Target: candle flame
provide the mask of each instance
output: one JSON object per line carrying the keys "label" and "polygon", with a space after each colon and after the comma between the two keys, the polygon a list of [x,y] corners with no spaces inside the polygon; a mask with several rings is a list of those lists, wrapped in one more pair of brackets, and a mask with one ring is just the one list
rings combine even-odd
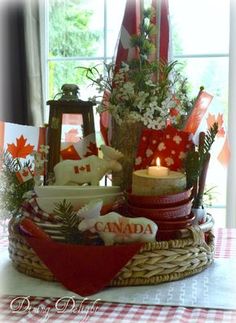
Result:
{"label": "candle flame", "polygon": [[157,157],[156,162],[157,167],[160,167],[160,159],[161,158]]}

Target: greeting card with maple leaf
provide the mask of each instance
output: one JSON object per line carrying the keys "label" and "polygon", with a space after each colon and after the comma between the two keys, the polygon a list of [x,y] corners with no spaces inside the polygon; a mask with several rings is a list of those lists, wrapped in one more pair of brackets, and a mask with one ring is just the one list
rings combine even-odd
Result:
{"label": "greeting card with maple leaf", "polygon": [[22,134],[19,138],[16,138],[16,146],[13,142],[12,144],[7,144],[7,151],[11,154],[13,158],[25,158],[30,154],[33,152],[34,145],[26,144],[27,140]]}

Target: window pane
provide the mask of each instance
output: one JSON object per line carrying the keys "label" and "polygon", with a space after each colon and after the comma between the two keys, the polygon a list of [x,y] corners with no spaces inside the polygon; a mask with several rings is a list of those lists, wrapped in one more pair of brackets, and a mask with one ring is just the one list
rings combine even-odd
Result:
{"label": "window pane", "polygon": [[80,140],[83,136],[83,118],[81,114],[63,114],[62,119],[61,139],[61,142],[79,142]]}
{"label": "window pane", "polygon": [[89,57],[94,56],[103,55],[103,43],[104,17],[103,0],[49,0],[49,57],[56,57],[83,56]]}
{"label": "window pane", "polygon": [[115,51],[118,38],[123,18],[124,10],[126,1],[124,0],[115,1],[113,0],[107,0],[107,56],[112,57],[113,57]]}
{"label": "window pane", "polygon": [[[199,87],[203,85],[206,91],[207,92],[213,95],[213,99],[206,114],[206,118],[209,112],[210,113],[217,116],[219,113],[224,115],[224,128],[227,128],[228,90],[228,58],[191,58],[187,59],[179,59],[179,61],[182,65],[183,72],[191,84],[191,91],[193,96],[196,96],[199,90]],[[223,147],[225,138],[218,137],[212,147],[211,152],[211,161],[208,170],[206,190],[210,189],[210,198],[213,198],[212,202],[215,206],[219,205],[224,206],[226,203],[226,182],[227,170],[220,163],[217,158]],[[204,132],[207,128],[207,124],[205,120],[201,126]]]}
{"label": "window pane", "polygon": [[[86,100],[91,97],[95,94],[95,88],[91,86],[91,82],[86,78],[85,71],[82,67],[90,67],[98,65],[98,68],[102,70],[103,66],[102,61],[81,61],[75,60],[77,61],[50,61],[49,64],[49,91],[50,89],[49,98],[53,99],[56,94],[61,92],[61,86],[64,84],[77,84],[80,88],[79,92],[81,100]],[[59,94],[56,99],[61,96]]]}
{"label": "window pane", "polygon": [[228,53],[229,43],[229,0],[169,0],[171,20],[173,35],[173,55],[186,54],[195,54]]}
{"label": "window pane", "polygon": [[204,86],[205,90],[214,96],[214,98],[210,106],[210,111],[214,111],[215,113],[220,112],[225,114],[225,118],[227,116],[228,102],[228,58],[226,57],[210,58],[212,57],[206,57],[204,58],[198,58],[178,59],[178,60],[182,67],[183,71],[191,85],[191,91],[193,96],[196,96],[199,90],[200,86]]}

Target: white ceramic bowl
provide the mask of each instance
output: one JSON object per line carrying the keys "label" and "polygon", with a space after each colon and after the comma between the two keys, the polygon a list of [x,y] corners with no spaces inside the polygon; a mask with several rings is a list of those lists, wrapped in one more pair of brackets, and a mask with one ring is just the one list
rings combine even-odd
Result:
{"label": "white ceramic bowl", "polygon": [[96,195],[102,195],[115,193],[119,193],[120,191],[120,187],[118,186],[57,186],[51,185],[49,186],[35,186],[34,189],[38,197],[62,197],[71,196],[69,197],[76,196],[76,197],[87,196],[85,197]]}
{"label": "white ceramic bowl", "polygon": [[113,204],[116,200],[122,196],[122,193],[115,193],[111,194],[94,195],[86,196],[66,196],[64,193],[64,196],[46,197],[40,197],[36,198],[39,208],[47,213],[53,213],[53,212],[56,207],[55,203],[63,202],[64,198],[68,202],[70,202],[73,207],[75,211],[79,209],[93,200],[103,200],[103,205],[108,205]]}

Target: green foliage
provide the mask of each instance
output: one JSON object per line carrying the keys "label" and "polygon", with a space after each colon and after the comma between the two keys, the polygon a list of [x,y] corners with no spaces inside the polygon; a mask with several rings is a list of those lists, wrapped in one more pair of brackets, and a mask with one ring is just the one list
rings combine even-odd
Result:
{"label": "green foliage", "polygon": [[156,28],[155,27],[151,22],[151,17],[152,19],[154,13],[152,12],[150,8],[143,11],[143,20],[141,21],[140,28],[140,33],[136,35],[132,35],[131,40],[130,42],[132,47],[134,47],[138,50],[140,58],[139,65],[140,63],[140,67],[144,66],[148,63],[148,59],[149,57],[155,49],[155,45],[153,43],[151,39],[151,36],[156,32]]}
{"label": "green foliage", "polygon": [[1,165],[0,174],[0,209],[5,210],[9,212],[11,216],[16,216],[19,212],[21,205],[24,200],[24,194],[34,188],[34,182],[33,178],[21,184],[15,174],[23,168],[26,167],[32,168],[31,162],[27,161],[22,164],[17,158],[13,159],[11,155],[7,152],[4,152],[1,156],[0,161]]}
{"label": "green foliage", "polygon": [[56,207],[54,211],[59,221],[62,225],[61,229],[60,229],[65,238],[66,242],[74,244],[89,245],[99,245],[104,244],[100,237],[99,237],[97,233],[91,233],[88,231],[83,232],[79,231],[78,226],[81,220],[80,219],[70,203],[65,200],[62,201],[64,202],[56,203]]}
{"label": "green foliage", "polygon": [[187,188],[193,187],[193,191],[194,199],[193,205],[196,209],[201,206],[203,202],[204,190],[207,169],[210,157],[210,150],[218,132],[218,123],[214,123],[208,130],[206,134],[200,138],[201,141],[198,146],[188,152],[185,162],[185,169],[187,181]]}
{"label": "green foliage", "polygon": [[[87,57],[91,57],[96,51],[102,34],[98,31],[91,31],[89,28],[89,24],[92,16],[92,12],[83,8],[83,4],[87,2],[83,0],[69,0],[65,1],[57,0],[51,0],[49,3],[49,53],[50,57]],[[55,62],[53,60],[49,65],[49,89],[51,99],[56,93],[60,92],[61,86],[66,83],[84,84],[86,80],[83,78],[82,74],[75,71],[75,66],[77,63],[70,61]]]}
{"label": "green foliage", "polygon": [[218,123],[215,122],[208,130],[205,136],[203,144],[199,147],[199,153],[201,158],[200,158],[203,163],[205,159],[207,154],[210,152],[211,147],[214,142],[216,136],[218,132]]}
{"label": "green foliage", "polygon": [[97,31],[88,31],[90,19],[92,15],[92,11],[82,9],[81,6],[85,1],[79,0],[69,0],[65,1],[55,0],[50,1],[49,14],[50,27],[49,30],[49,37],[50,55],[53,57],[86,56],[91,56],[95,51],[97,42],[99,41],[100,35]]}
{"label": "green foliage", "polygon": [[208,207],[212,207],[214,199],[216,199],[217,193],[216,188],[218,187],[216,186],[208,188],[204,191],[203,200],[204,206]]}
{"label": "green foliage", "polygon": [[83,240],[83,236],[79,230],[78,229],[79,222],[80,222],[78,217],[71,204],[65,200],[64,199],[62,203],[55,203],[56,207],[54,211],[54,212],[58,218],[58,219],[62,225],[61,229],[60,230],[68,243],[76,243],[81,244]]}
{"label": "green foliage", "polygon": [[187,187],[191,188],[199,177],[203,167],[204,163],[206,160],[210,151],[212,144],[213,144],[218,131],[218,123],[214,123],[208,130],[204,138],[204,140],[202,144],[197,147],[197,150],[190,150],[187,155],[185,162],[185,168],[187,179]]}

